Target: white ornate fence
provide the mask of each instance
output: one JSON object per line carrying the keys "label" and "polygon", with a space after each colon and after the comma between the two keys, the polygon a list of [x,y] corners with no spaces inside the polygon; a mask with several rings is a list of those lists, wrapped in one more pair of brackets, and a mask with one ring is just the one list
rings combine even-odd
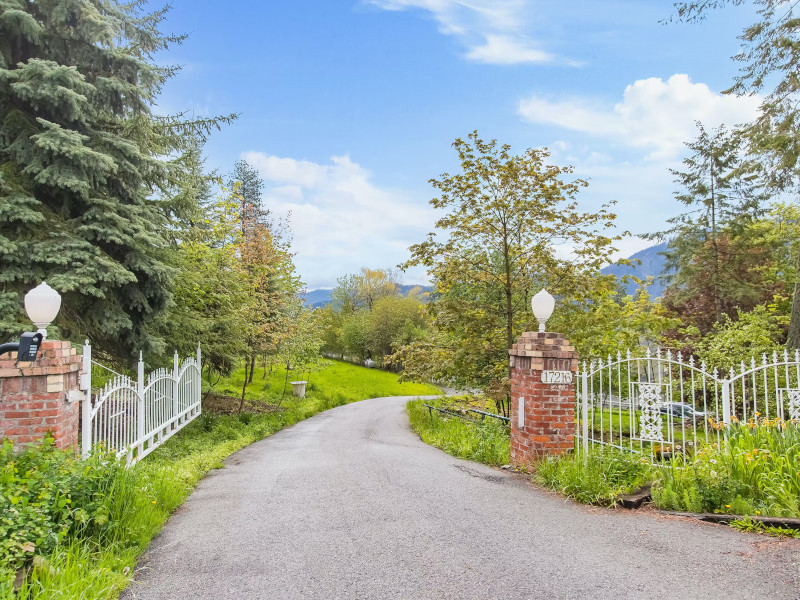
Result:
{"label": "white ornate fence", "polygon": [[[137,377],[135,381],[129,377],[115,372],[92,360],[91,347],[87,342],[83,350],[83,363],[81,385],[84,395],[81,420],[82,453],[85,458],[94,446],[100,444],[115,451],[120,456],[125,456],[128,466],[142,459],[201,413],[201,354],[199,346],[196,357],[185,359],[181,362],[176,351],[172,369],[160,368],[145,376],[141,352],[137,368]],[[91,375],[93,363],[115,374],[105,385],[93,392]]]}
{"label": "white ornate fence", "polygon": [[685,451],[698,442],[724,443],[724,426],[739,421],[755,425],[764,421],[800,422],[800,351],[767,354],[723,371],[677,353],[646,350],[637,356],[630,352],[582,363],[576,386],[577,435],[579,448],[585,451],[591,446],[605,445],[652,455]]}

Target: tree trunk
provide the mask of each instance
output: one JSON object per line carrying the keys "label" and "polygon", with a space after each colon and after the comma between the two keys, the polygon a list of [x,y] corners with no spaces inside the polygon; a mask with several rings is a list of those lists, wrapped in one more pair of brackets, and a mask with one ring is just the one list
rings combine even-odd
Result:
{"label": "tree trunk", "polygon": [[712,238],[713,258],[714,262],[712,274],[712,285],[714,296],[715,322],[722,322],[722,302],[720,288],[720,259],[718,241],[716,205],[715,176],[713,162],[714,159],[712,147],[711,166],[711,208],[712,230]]}
{"label": "tree trunk", "polygon": [[787,342],[787,346],[792,349],[800,349],[800,246],[796,254],[796,270],[790,321]]}
{"label": "tree trunk", "polygon": [[290,363],[290,359],[287,359],[286,366],[286,372],[284,386],[280,401],[278,407],[281,404],[286,392],[288,382],[289,374]]}
{"label": "tree trunk", "polygon": [[244,406],[245,398],[245,394],[248,383],[248,367],[250,363],[247,357],[245,357],[244,366],[245,364],[245,374],[240,403],[238,413],[241,414]]}
{"label": "tree trunk", "polygon": [[248,384],[251,384],[253,381],[253,377],[256,364],[256,355],[254,352],[250,358],[250,369],[248,381]]}

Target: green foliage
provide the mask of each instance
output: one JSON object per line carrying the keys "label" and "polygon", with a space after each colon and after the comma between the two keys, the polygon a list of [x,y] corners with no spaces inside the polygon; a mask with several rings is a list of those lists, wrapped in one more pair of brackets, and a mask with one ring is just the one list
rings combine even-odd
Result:
{"label": "green foliage", "polygon": [[470,422],[454,417],[450,418],[444,417],[435,410],[432,416],[423,404],[442,406],[442,401],[430,401],[414,400],[407,403],[407,411],[413,428],[424,442],[437,447],[454,456],[496,466],[508,465],[510,449],[509,427],[494,419],[488,419],[484,421]]}
{"label": "green foliage", "polygon": [[665,332],[678,326],[680,322],[667,315],[660,303],[655,303],[649,298],[645,286],[633,297],[621,296],[617,289],[617,280],[612,276],[596,276],[581,302],[573,302],[558,306],[547,326],[552,330],[562,332],[575,347],[581,357],[604,357],[638,347],[643,339],[653,341],[661,339]]}
{"label": "green foliage", "polygon": [[789,537],[796,538],[800,537],[800,531],[796,529],[791,529],[766,525],[764,523],[748,518],[737,519],[730,522],[731,527],[739,531],[762,534],[774,537],[784,538]]}
{"label": "green foliage", "polygon": [[[338,361],[325,361],[319,371],[311,374],[296,369],[289,372],[291,378],[306,378],[311,382],[307,387],[307,396],[314,399],[318,393],[339,394],[350,402],[363,399],[404,395],[440,395],[442,390],[432,385],[400,381],[397,374]],[[286,376],[285,365],[277,364],[264,378],[262,373],[256,372],[254,385],[248,388],[246,396],[248,401],[264,404],[276,404],[280,401],[281,393]],[[241,389],[245,374],[243,367],[239,366],[228,376],[221,379],[214,387],[214,391],[221,394],[236,395]]]}
{"label": "green foliage", "polygon": [[662,239],[669,238],[666,266],[670,283],[664,294],[664,304],[688,324],[695,325],[704,333],[725,316],[735,316],[737,308],[749,309],[759,302],[770,298],[776,291],[764,285],[762,273],[773,260],[769,247],[758,247],[751,241],[752,223],[762,211],[768,196],[757,174],[758,164],[746,155],[742,135],[721,127],[710,133],[698,122],[698,138],[687,145],[691,153],[684,161],[685,171],[672,170],[680,189],[674,196],[686,208],[685,212],[668,220],[672,227],[653,236]]}
{"label": "green foliage", "polygon": [[800,436],[796,424],[763,420],[729,425],[726,443],[709,445],[697,452],[694,458],[678,456],[673,461],[673,468],[664,471],[662,480],[653,490],[653,501],[662,509],[749,515],[763,515],[800,518]]}
{"label": "green foliage", "polygon": [[557,457],[549,457],[537,463],[534,480],[548,488],[555,490],[579,502],[615,506],[619,495],[634,492],[654,479],[653,466],[639,455],[607,447],[601,447],[592,450],[586,455],[565,454]]}
{"label": "green foliage", "polygon": [[425,324],[425,316],[423,306],[419,298],[412,295],[407,297],[395,296],[388,296],[381,298],[374,303],[368,319],[369,332],[368,341],[369,350],[372,356],[380,359],[391,354],[396,347],[413,341]]}
{"label": "green foliage", "polygon": [[[608,232],[616,217],[604,206],[597,212],[580,211],[576,197],[586,181],[568,179],[573,168],[548,165],[549,153],[544,149],[530,149],[520,156],[511,155],[509,146],[481,140],[475,131],[466,140],[458,139],[453,144],[460,162],[459,173],[430,180],[440,194],[429,203],[435,208],[447,212],[435,225],[440,234],[430,233],[426,240],[410,247],[411,259],[401,267],[425,266],[436,287],[430,307],[435,333],[400,350],[394,359],[402,363],[409,377],[452,382],[456,385],[495,391],[495,395],[505,398],[508,391],[508,349],[520,333],[531,326],[530,299],[543,286],[566,302],[583,299],[596,271],[607,262],[614,250]],[[569,246],[573,255],[567,260],[558,249]]]}
{"label": "green foliage", "polygon": [[337,287],[331,292],[332,302],[329,306],[315,311],[319,316],[322,332],[324,352],[360,361],[371,359],[380,364],[389,363],[385,359],[400,345],[407,344],[423,335],[426,325],[426,316],[423,310],[423,298],[418,288],[412,289],[407,296],[401,296],[396,274],[390,270],[372,270],[364,268],[361,273],[339,278]]}
{"label": "green foliage", "polygon": [[46,438],[40,448],[28,448],[16,453],[10,440],[4,441],[0,450],[0,540],[0,565],[11,570],[16,570],[31,563],[36,556],[46,556],[70,536],[100,536],[109,526],[109,499],[122,468],[111,456],[98,451],[83,463],[69,454],[55,448],[51,438]]}
{"label": "green foliage", "polygon": [[788,316],[779,314],[775,305],[759,306],[749,312],[738,311],[736,322],[725,314],[722,321],[715,323],[708,334],[701,337],[696,329],[686,328],[687,340],[697,339],[692,344],[696,355],[707,364],[728,367],[740,364],[743,360],[749,363],[750,357],[759,361],[763,353],[771,357],[774,352],[782,353],[784,349],[782,342],[785,337],[785,327],[788,323]]}
{"label": "green foliage", "polygon": [[142,4],[77,0],[4,0],[0,5],[0,267],[0,336],[17,335],[22,327],[22,294],[43,279],[63,294],[63,306],[56,324],[65,338],[91,338],[96,348],[125,362],[139,350],[158,354],[164,344],[150,326],[168,308],[173,271],[168,261],[167,231],[176,207],[168,208],[172,192],[182,182],[179,158],[197,138],[230,118],[188,121],[178,116],[155,117],[150,111],[164,83],[177,69],[155,64],[153,55],[179,39],[158,32],[166,11],[146,13]]}
{"label": "green foliage", "polygon": [[344,276],[337,280],[337,285],[331,292],[331,301],[335,310],[343,314],[348,314],[362,308],[372,310],[375,303],[382,298],[398,295],[400,282],[396,273],[390,269],[369,269],[365,267],[361,269],[361,273]]}
{"label": "green foliage", "polygon": [[[800,22],[797,3],[783,0],[753,0],[752,4],[757,8],[758,20],[745,28],[739,37],[743,49],[733,58],[742,65],[733,85],[727,92],[739,95],[758,93],[764,97],[759,114],[754,122],[742,128],[749,142],[749,151],[758,160],[763,180],[771,190],[796,193],[800,186],[800,138],[798,134],[800,79],[796,76],[800,65]],[[697,21],[706,18],[710,10],[726,6],[746,4],[745,0],[696,0],[676,3],[678,20]],[[800,348],[800,283],[795,274],[794,281],[789,280],[792,300],[791,317],[786,343],[793,348]],[[794,248],[795,272],[800,271],[800,253]],[[796,246],[796,237],[785,240]]]}

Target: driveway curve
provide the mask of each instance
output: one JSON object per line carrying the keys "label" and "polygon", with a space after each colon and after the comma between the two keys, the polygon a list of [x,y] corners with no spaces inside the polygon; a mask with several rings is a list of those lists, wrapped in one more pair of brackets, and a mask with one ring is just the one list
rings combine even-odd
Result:
{"label": "driveway curve", "polygon": [[457,599],[479,598],[582,599],[697,598],[800,598],[800,543],[738,533],[724,527],[642,512],[612,511],[577,505],[529,484],[526,477],[454,458],[420,441],[409,425],[403,397],[366,400],[327,411],[243,449],[228,459],[225,467],[205,478],[152,544],[123,598],[131,600],[352,598]]}

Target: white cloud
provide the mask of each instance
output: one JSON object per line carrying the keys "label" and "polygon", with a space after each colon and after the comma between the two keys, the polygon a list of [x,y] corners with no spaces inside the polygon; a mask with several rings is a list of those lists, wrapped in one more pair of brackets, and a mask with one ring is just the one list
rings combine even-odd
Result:
{"label": "white cloud", "polygon": [[427,11],[437,23],[441,33],[458,37],[467,48],[466,58],[473,61],[494,64],[550,63],[556,60],[556,56],[539,48],[537,44],[524,33],[531,7],[529,0],[366,0],[371,4],[385,10],[397,11],[415,9]]}
{"label": "white cloud", "polygon": [[[372,182],[369,172],[345,155],[332,157],[328,165],[252,151],[243,153],[242,158],[256,168],[266,184],[265,203],[276,214],[291,213],[291,227],[293,235],[293,250],[297,252],[295,260],[299,273],[310,289],[334,286],[338,277],[359,271],[361,267],[392,268],[408,257],[408,247],[422,239],[433,226],[435,215],[424,199],[417,199],[408,194],[381,188]],[[408,283],[418,283],[425,278],[420,272],[413,272],[406,275]]]}
{"label": "white cloud", "polygon": [[485,44],[473,47],[467,54],[466,58],[479,62],[494,64],[543,63],[554,61],[554,55],[534,47],[528,41],[505,35],[487,35]]}
{"label": "white cloud", "polygon": [[612,107],[584,99],[549,100],[537,95],[520,100],[518,108],[520,115],[527,121],[554,125],[580,132],[604,137],[627,146],[649,150],[648,159],[672,159],[684,149],[684,143],[696,137],[695,121],[700,121],[709,128],[725,123],[730,126],[752,120],[756,115],[761,100],[757,97],[738,97],[714,93],[704,83],[693,83],[687,74],[675,74],[665,82],[660,77],[638,80],[625,88],[622,101]]}

